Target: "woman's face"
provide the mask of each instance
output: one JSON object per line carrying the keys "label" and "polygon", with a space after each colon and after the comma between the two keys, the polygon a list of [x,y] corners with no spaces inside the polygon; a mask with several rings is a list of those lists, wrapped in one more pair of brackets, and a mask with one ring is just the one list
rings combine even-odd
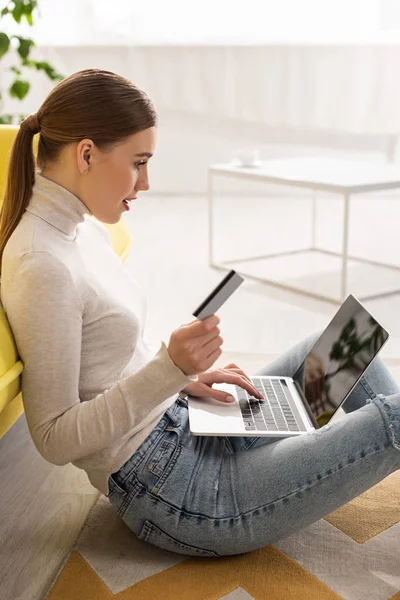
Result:
{"label": "woman's face", "polygon": [[[117,223],[126,209],[126,204],[130,205],[136,199],[138,192],[149,190],[148,163],[155,150],[157,131],[156,127],[152,127],[132,135],[125,141],[113,147],[112,151],[102,152],[90,139],[82,140],[77,147],[77,155],[78,169],[82,174],[79,178],[79,197],[98,220],[110,224]],[[88,169],[88,173],[83,175],[84,169]]]}

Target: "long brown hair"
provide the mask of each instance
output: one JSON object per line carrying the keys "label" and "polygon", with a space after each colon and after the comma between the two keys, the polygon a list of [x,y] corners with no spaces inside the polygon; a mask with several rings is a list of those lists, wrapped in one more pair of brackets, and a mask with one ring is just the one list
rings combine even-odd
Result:
{"label": "long brown hair", "polygon": [[17,226],[30,200],[35,179],[35,160],[33,150],[33,138],[36,133],[40,133],[38,147],[37,165],[42,169],[45,164],[56,160],[62,148],[67,144],[89,138],[102,150],[106,151],[133,134],[156,125],[157,118],[154,106],[146,94],[125,78],[113,72],[97,69],[87,69],[75,73],[64,79],[54,87],[41,106],[36,114],[31,115],[22,122],[12,148],[4,200],[0,216],[0,276],[3,252],[8,240]]}

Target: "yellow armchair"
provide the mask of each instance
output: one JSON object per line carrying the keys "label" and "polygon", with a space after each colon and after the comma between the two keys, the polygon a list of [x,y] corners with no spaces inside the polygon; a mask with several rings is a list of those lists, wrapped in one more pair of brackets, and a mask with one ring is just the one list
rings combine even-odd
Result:
{"label": "yellow armchair", "polygon": [[18,356],[13,336],[6,315],[0,302],[0,404],[0,439],[22,414],[24,410],[22,400],[20,375],[23,370],[23,364]]}
{"label": "yellow armchair", "polygon": [[[23,413],[23,407],[21,389],[21,374],[23,370],[23,364],[18,355],[13,335],[6,315],[0,301],[0,439]],[[9,157],[14,139],[18,130],[18,126],[6,125],[0,125],[0,208],[2,203],[8,169]],[[132,238],[125,222],[121,219],[119,223],[113,225],[105,224],[110,234],[113,248],[124,263],[132,246]],[[34,142],[37,150],[37,137]]]}

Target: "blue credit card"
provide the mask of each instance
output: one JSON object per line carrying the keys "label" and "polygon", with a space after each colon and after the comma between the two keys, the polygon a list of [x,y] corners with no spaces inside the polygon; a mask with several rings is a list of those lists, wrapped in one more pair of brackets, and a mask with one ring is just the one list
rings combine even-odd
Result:
{"label": "blue credit card", "polygon": [[240,275],[233,270],[231,270],[209,295],[202,303],[192,314],[200,320],[202,320],[216,313],[218,310],[240,285],[245,280]]}

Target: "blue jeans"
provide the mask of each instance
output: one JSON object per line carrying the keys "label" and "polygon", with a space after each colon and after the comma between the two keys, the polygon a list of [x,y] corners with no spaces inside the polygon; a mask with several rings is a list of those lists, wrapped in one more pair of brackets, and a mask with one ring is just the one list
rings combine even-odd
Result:
{"label": "blue jeans", "polygon": [[[126,524],[140,539],[166,550],[190,556],[213,557],[245,553],[277,542],[327,515],[376,484],[400,467],[400,390],[381,359],[377,356],[346,402],[347,414],[315,431],[293,438],[270,439],[266,438],[192,436],[189,429],[187,401],[179,398],[163,416],[155,428],[129,460],[109,478],[109,499]],[[300,343],[257,374],[292,376],[316,341],[318,332]]]}

